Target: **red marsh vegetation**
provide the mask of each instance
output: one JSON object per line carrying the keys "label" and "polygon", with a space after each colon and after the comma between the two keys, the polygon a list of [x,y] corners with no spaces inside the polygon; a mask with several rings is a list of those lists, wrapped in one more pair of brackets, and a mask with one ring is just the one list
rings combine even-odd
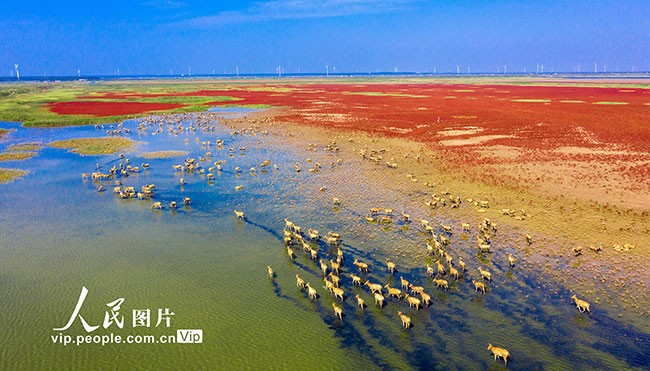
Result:
{"label": "red marsh vegetation", "polygon": [[170,110],[183,107],[183,104],[163,103],[131,102],[93,101],[72,101],[68,102],[56,102],[48,105],[50,111],[62,115],[87,115],[97,117],[119,116],[145,113],[155,111]]}
{"label": "red marsh vegetation", "polygon": [[[490,144],[503,144],[547,149],[551,147],[570,146],[592,147],[601,143],[625,145],[638,150],[648,150],[650,146],[650,128],[646,123],[650,108],[650,89],[629,88],[558,86],[493,85],[426,84],[280,84],[177,93],[142,94],[138,93],[106,93],[92,97],[118,99],[151,98],[167,96],[230,96],[240,99],[237,104],[264,104],[291,108],[281,117],[295,122],[381,133],[385,135],[406,137],[427,142],[435,142],[439,131],[476,126],[483,135],[507,135],[513,138],[492,139]],[[171,104],[132,102],[103,102],[79,101],[52,104],[50,110],[62,114],[108,114],[107,110],[114,109],[125,115],[179,107]],[[232,104],[234,102],[213,102],[208,105]]]}
{"label": "red marsh vegetation", "polygon": [[[344,83],[296,84],[266,83],[246,85],[229,85],[222,88],[190,92],[154,94],[128,93],[107,93],[93,96],[94,98],[127,99],[167,96],[230,96],[238,99],[237,105],[261,104],[284,107],[276,120],[404,138],[426,143],[442,153],[451,166],[466,172],[481,165],[482,169],[470,172],[482,178],[490,177],[495,169],[488,166],[512,166],[537,163],[562,167],[557,171],[585,181],[600,180],[602,171],[608,171],[607,176],[619,176],[628,180],[627,188],[650,190],[650,89],[612,87],[585,87],[568,84],[550,86],[524,85],[394,83]],[[118,108],[121,114],[132,114],[155,110],[174,108],[179,105],[128,102],[66,102],[52,105],[50,109],[58,113],[72,114],[115,115]],[[526,182],[545,180],[538,174],[527,174],[528,169],[508,168],[512,179]],[[212,106],[234,104],[216,101],[206,104]],[[584,163],[592,167],[590,171],[579,170]],[[595,168],[594,162],[607,166],[606,170]]]}

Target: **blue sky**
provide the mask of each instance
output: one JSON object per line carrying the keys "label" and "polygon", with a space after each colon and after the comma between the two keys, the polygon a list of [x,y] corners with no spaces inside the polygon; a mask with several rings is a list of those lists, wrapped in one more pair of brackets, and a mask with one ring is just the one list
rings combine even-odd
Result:
{"label": "blue sky", "polygon": [[509,72],[535,71],[538,65],[544,65],[544,71],[593,71],[595,62],[599,71],[650,70],[650,0],[612,1],[599,0],[533,1],[462,0],[454,1],[390,0],[385,1],[347,0],[192,1],[188,0],[72,1],[61,2],[22,0],[0,5],[0,75],[7,76],[17,62],[22,76],[73,75],[80,69],[82,75],[107,74],[156,74],[205,73],[234,73],[237,66],[240,73],[272,73],[280,65],[285,72],[325,72],[325,66],[337,72],[409,71],[466,72],[494,72],[506,65]]}

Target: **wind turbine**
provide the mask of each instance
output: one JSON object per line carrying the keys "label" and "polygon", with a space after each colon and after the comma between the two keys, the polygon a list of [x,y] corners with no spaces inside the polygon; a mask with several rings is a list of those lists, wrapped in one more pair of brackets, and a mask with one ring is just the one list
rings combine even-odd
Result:
{"label": "wind turbine", "polygon": [[78,73],[78,78],[80,78],[80,69],[78,66],[77,75]]}
{"label": "wind turbine", "polygon": [[326,69],[326,77],[330,76],[329,75],[329,66],[327,65],[325,65]]}
{"label": "wind turbine", "polygon": [[236,66],[236,76],[239,77],[239,73],[238,66]]}
{"label": "wind turbine", "polygon": [[592,63],[594,64],[594,72],[596,75],[597,71],[597,63],[596,62]]}
{"label": "wind turbine", "polygon": [[336,68],[337,67],[333,66],[333,74],[336,74]]}
{"label": "wind turbine", "polygon": [[191,77],[191,67],[188,67],[188,77]]}
{"label": "wind turbine", "polygon": [[16,74],[18,80],[20,80],[20,76],[18,66],[20,65],[16,64],[14,65]]}
{"label": "wind turbine", "polygon": [[504,69],[504,75],[508,74],[507,73],[507,65],[503,65]]}
{"label": "wind turbine", "polygon": [[460,74],[460,65],[456,65],[457,73],[458,74]]}

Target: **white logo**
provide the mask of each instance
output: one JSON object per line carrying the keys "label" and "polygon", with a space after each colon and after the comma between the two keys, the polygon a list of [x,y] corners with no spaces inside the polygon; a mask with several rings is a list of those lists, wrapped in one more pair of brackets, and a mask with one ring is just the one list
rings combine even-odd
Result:
{"label": "white logo", "polygon": [[[103,346],[109,344],[166,344],[185,343],[198,344],[203,342],[203,333],[201,329],[189,329],[177,330],[177,333],[155,334],[140,333],[124,335],[112,332],[114,328],[124,329],[132,318],[131,327],[136,328],[154,328],[171,328],[171,322],[176,314],[167,307],[154,309],[146,308],[124,308],[125,298],[121,297],[111,301],[105,305],[109,308],[104,312],[103,323],[99,323],[99,317],[95,315],[95,320],[89,322],[85,318],[93,319],[92,310],[82,308],[89,291],[86,287],[82,287],[80,295],[70,317],[65,325],[52,329],[57,332],[51,336],[52,343],[66,346],[70,344],[78,346],[86,344],[99,344]],[[86,333],[72,335],[64,332],[71,328],[78,318]],[[108,331],[100,331],[94,334],[90,334],[101,327],[108,330],[114,323],[113,328]],[[127,312],[131,310],[130,314],[125,315],[120,312]],[[82,312],[86,317],[82,316]]]}
{"label": "white logo", "polygon": [[179,329],[177,332],[177,338],[176,343],[203,343],[203,334],[201,329],[182,329],[184,330]]}
{"label": "white logo", "polygon": [[[58,328],[54,328],[55,331],[64,331],[70,328],[77,317],[78,317],[84,328],[88,333],[92,332],[98,329],[101,325],[90,325],[80,313],[83,304],[88,294],[88,289],[82,285],[82,290],[76,305],[68,321],[65,326]],[[121,307],[125,300],[124,298],[119,298],[106,304],[110,309],[105,311],[103,326],[105,330],[114,323],[122,330],[124,327],[124,316],[119,313]],[[132,309],[132,320],[132,327],[150,327],[151,323],[150,319],[152,310],[148,309]],[[170,328],[171,317],[176,314],[168,308],[158,308],[157,313],[158,314],[155,328],[164,323],[165,327]]]}

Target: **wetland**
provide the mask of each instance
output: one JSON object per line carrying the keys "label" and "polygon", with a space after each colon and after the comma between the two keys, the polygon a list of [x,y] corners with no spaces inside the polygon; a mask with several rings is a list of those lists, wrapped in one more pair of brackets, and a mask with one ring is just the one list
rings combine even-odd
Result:
{"label": "wetland", "polygon": [[[635,189],[609,183],[608,203],[547,187],[568,163],[618,158],[620,171],[629,173],[628,165],[641,166],[648,153],[643,145],[608,145],[606,153],[575,151],[534,150],[532,161],[510,136],[504,137],[488,125],[499,117],[467,125],[483,115],[454,104],[427,117],[434,129],[418,128],[424,97],[433,90],[437,95],[497,92],[493,85],[416,86],[357,84],[242,84],[237,81],[219,86],[183,86],[173,99],[172,87],[148,86],[140,93],[165,95],[161,104],[211,104],[208,112],[118,112],[116,121],[89,121],[90,125],[43,128],[1,122],[0,153],[28,153],[24,158],[9,158],[1,165],[21,170],[4,170],[14,181],[0,183],[0,240],[0,291],[2,295],[2,369],[106,368],[118,359],[126,365],[145,368],[192,367],[242,369],[504,369],[487,348],[489,343],[509,350],[508,369],[645,369],[650,361],[650,328],[648,314],[647,188],[643,182]],[[49,338],[67,321],[83,286],[89,290],[82,314],[90,324],[102,324],[107,303],[123,297],[124,328],[97,329],[97,333],[174,335],[177,329],[203,329],[202,344],[54,344]],[[388,295],[380,308],[365,286],[353,285],[350,273],[370,282],[400,288],[400,277],[430,294],[431,304],[418,309]],[[140,98],[129,85],[115,92],[87,92],[72,86],[63,94],[50,91],[28,101],[52,107],[52,97],[118,100]],[[174,312],[170,327],[131,327],[131,310],[169,308]],[[329,267],[342,254],[341,283],[343,301],[327,292],[318,260],[312,260],[305,244]],[[412,123],[396,114],[366,130],[358,126],[360,118],[380,122],[378,115],[357,113],[382,104],[388,98],[392,107],[413,107]],[[449,274],[434,274],[448,282],[448,290],[436,286],[426,269],[440,261],[448,271],[462,259],[468,266],[456,279]],[[429,138],[442,130],[441,140],[469,140],[469,148],[432,144]],[[153,184],[152,194],[124,198],[114,187],[141,189]],[[531,87],[512,105],[545,104]],[[296,274],[315,287],[319,298],[312,300],[296,284]],[[548,179],[526,185],[530,172],[531,160]],[[512,175],[516,167],[524,175],[518,179],[485,176],[496,169]],[[570,296],[574,295],[591,303],[591,314],[579,311]],[[647,109],[632,105],[600,105],[600,109]],[[359,272],[352,262],[356,259],[369,264],[369,273]],[[73,335],[87,334],[78,321],[66,332]],[[405,330],[397,311],[410,316],[412,326]],[[565,158],[562,164],[547,161],[548,151]],[[339,233],[340,241],[327,243],[328,232]],[[355,294],[366,300],[365,311],[358,308]],[[309,238],[307,229],[320,230],[320,239]],[[485,294],[475,289],[473,280],[485,283]],[[490,281],[482,279],[479,268],[492,272]],[[397,264],[393,275],[387,269],[386,258]],[[332,309],[333,302],[343,309],[342,320]],[[64,105],[68,114],[75,112],[74,100]],[[626,196],[635,201],[617,205],[615,200]],[[634,150],[642,155],[627,160],[624,155]],[[286,218],[303,230],[287,229]],[[535,138],[552,133],[542,126]],[[479,132],[489,143],[471,140]],[[490,252],[481,251],[479,240],[490,246]],[[445,126],[445,115],[459,117]],[[238,219],[232,210],[241,210],[246,216]],[[267,273],[267,265],[275,270],[272,280]],[[292,98],[301,105],[288,106]],[[82,176],[97,173],[106,177]]]}

